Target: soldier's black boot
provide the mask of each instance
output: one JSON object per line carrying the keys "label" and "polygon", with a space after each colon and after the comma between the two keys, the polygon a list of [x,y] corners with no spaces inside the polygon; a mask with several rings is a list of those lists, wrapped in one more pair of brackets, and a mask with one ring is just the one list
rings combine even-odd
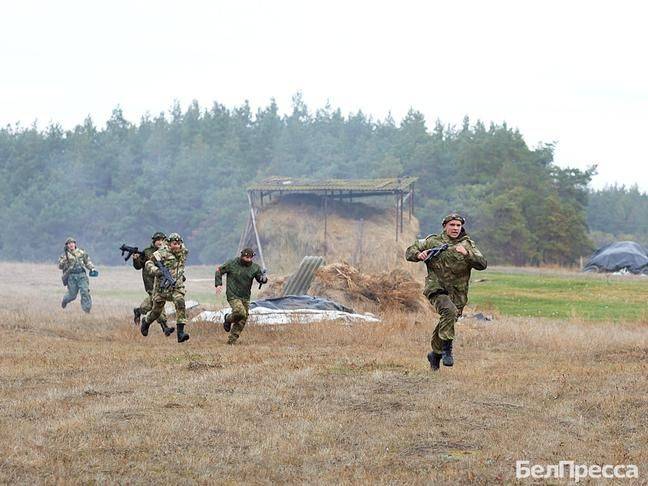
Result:
{"label": "soldier's black boot", "polygon": [[66,307],[66,306],[68,303],[64,297],[61,303],[61,306],[64,310]]}
{"label": "soldier's black boot", "polygon": [[443,340],[442,343],[442,360],[444,366],[453,366],[454,360],[452,354],[452,350],[453,340]]}
{"label": "soldier's black boot", "polygon": [[441,361],[442,355],[433,352],[429,352],[427,356],[427,358],[433,371],[438,371],[440,367],[440,363]]}
{"label": "soldier's black boot", "polygon": [[185,342],[185,341],[189,340],[189,334],[186,334],[184,331],[185,324],[178,323],[177,326],[177,339],[179,343]]}
{"label": "soldier's black boot", "polygon": [[134,316],[133,321],[136,326],[140,325],[141,311],[139,307],[138,308],[134,308],[133,311]]}
{"label": "soldier's black boot", "polygon": [[149,331],[150,323],[148,323],[145,316],[141,318],[141,322],[140,329],[141,333],[143,336],[147,336]]}
{"label": "soldier's black boot", "polygon": [[175,328],[167,326],[166,322],[159,322],[162,329],[164,333],[167,337],[171,335],[175,330]]}
{"label": "soldier's black boot", "polygon": [[225,313],[223,327],[225,331],[229,333],[231,329],[231,322],[228,322],[228,319],[230,315],[230,313],[227,313],[226,315]]}

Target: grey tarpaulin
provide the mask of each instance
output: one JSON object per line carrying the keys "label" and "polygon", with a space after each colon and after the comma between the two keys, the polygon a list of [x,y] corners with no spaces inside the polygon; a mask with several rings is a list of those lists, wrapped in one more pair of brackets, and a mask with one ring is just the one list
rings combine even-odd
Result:
{"label": "grey tarpaulin", "polygon": [[278,310],[304,309],[331,310],[346,312],[351,314],[355,313],[353,309],[347,307],[341,304],[322,298],[305,295],[290,295],[281,297],[259,300],[255,301],[250,304],[250,309],[261,307]]}
{"label": "grey tarpaulin", "polygon": [[583,268],[584,271],[615,272],[625,269],[632,273],[638,274],[643,273],[648,273],[648,251],[639,244],[631,241],[622,241],[609,244],[600,248],[594,252]]}

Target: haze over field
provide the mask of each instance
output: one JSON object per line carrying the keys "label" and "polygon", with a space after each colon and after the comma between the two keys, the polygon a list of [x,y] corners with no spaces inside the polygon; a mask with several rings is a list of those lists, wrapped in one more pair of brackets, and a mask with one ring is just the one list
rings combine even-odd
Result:
{"label": "haze over field", "polygon": [[416,1],[399,4],[385,1],[267,2],[256,0],[229,2],[188,1],[184,2],[122,1],[99,4],[68,0],[55,3],[30,0],[5,4],[0,21],[0,51],[3,61],[3,88],[0,92],[0,124],[60,123],[69,130],[89,116],[102,125],[118,104],[124,109],[126,118],[134,121],[147,112],[167,111],[175,99],[185,108],[194,98],[208,108],[215,101],[234,107],[248,98],[253,109],[265,106],[275,97],[281,113],[290,113],[292,96],[300,90],[309,106],[324,106],[328,100],[345,113],[360,111],[381,119],[391,113],[400,120],[412,106],[422,112],[431,125],[437,119],[460,126],[463,116],[518,127],[532,147],[541,142],[558,142],[555,154],[558,166],[584,169],[597,162],[600,173],[591,180],[595,189],[614,183],[633,185],[648,191],[648,165],[643,144],[648,106],[648,71],[643,60],[648,33],[643,26],[647,8],[640,2],[530,2],[496,1],[432,2]]}

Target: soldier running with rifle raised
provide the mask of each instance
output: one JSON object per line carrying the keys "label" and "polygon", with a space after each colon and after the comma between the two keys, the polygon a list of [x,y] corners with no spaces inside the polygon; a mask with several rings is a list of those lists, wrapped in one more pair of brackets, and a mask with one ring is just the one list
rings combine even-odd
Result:
{"label": "soldier running with rifle raised", "polygon": [[173,302],[176,312],[177,338],[179,343],[186,342],[190,336],[183,331],[187,320],[185,301],[186,290],[184,284],[186,279],[184,274],[188,251],[184,244],[181,236],[177,233],[171,233],[166,240],[166,244],[154,252],[152,256],[145,264],[145,268],[148,273],[154,276],[154,280],[152,300],[152,308],[147,314],[142,316],[140,329],[143,336],[147,336],[150,325],[162,317],[164,308],[167,301]]}
{"label": "soldier running with rifle raised", "polygon": [[[141,316],[146,314],[153,308],[153,295],[154,291],[155,275],[150,273],[146,268],[146,263],[152,259],[154,252],[160,249],[164,244],[166,236],[163,232],[157,232],[152,235],[151,241],[151,245],[141,251],[136,247],[128,246],[124,244],[120,248],[123,257],[126,253],[125,262],[132,256],[132,261],[133,267],[137,270],[141,270],[143,283],[147,296],[142,302],[139,307],[133,308],[133,320],[135,325],[139,326],[140,322]],[[165,335],[169,337],[176,329],[167,325],[167,317],[163,307],[159,318],[157,319]]]}

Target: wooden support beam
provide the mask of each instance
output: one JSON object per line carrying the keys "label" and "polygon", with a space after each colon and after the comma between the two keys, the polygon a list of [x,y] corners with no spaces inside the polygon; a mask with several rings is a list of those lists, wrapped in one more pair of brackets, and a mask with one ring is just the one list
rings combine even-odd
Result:
{"label": "wooden support beam", "polygon": [[248,192],[248,199],[250,207],[250,215],[251,219],[252,227],[256,241],[258,251],[261,262],[262,268],[267,268],[264,260],[262,248],[259,237],[256,224],[255,214],[255,210],[253,204],[252,198]]}
{"label": "wooden support beam", "polygon": [[399,210],[400,216],[400,232],[402,235],[403,231],[403,195],[401,191],[399,198],[400,198],[400,212]]}
{"label": "wooden support beam", "polygon": [[324,202],[323,200],[324,210],[324,255],[326,258],[328,249],[327,240],[327,227],[328,205],[328,197],[326,192],[325,191]]}
{"label": "wooden support beam", "polygon": [[395,219],[396,223],[395,232],[396,241],[399,241],[399,200],[398,196],[395,196]]}

